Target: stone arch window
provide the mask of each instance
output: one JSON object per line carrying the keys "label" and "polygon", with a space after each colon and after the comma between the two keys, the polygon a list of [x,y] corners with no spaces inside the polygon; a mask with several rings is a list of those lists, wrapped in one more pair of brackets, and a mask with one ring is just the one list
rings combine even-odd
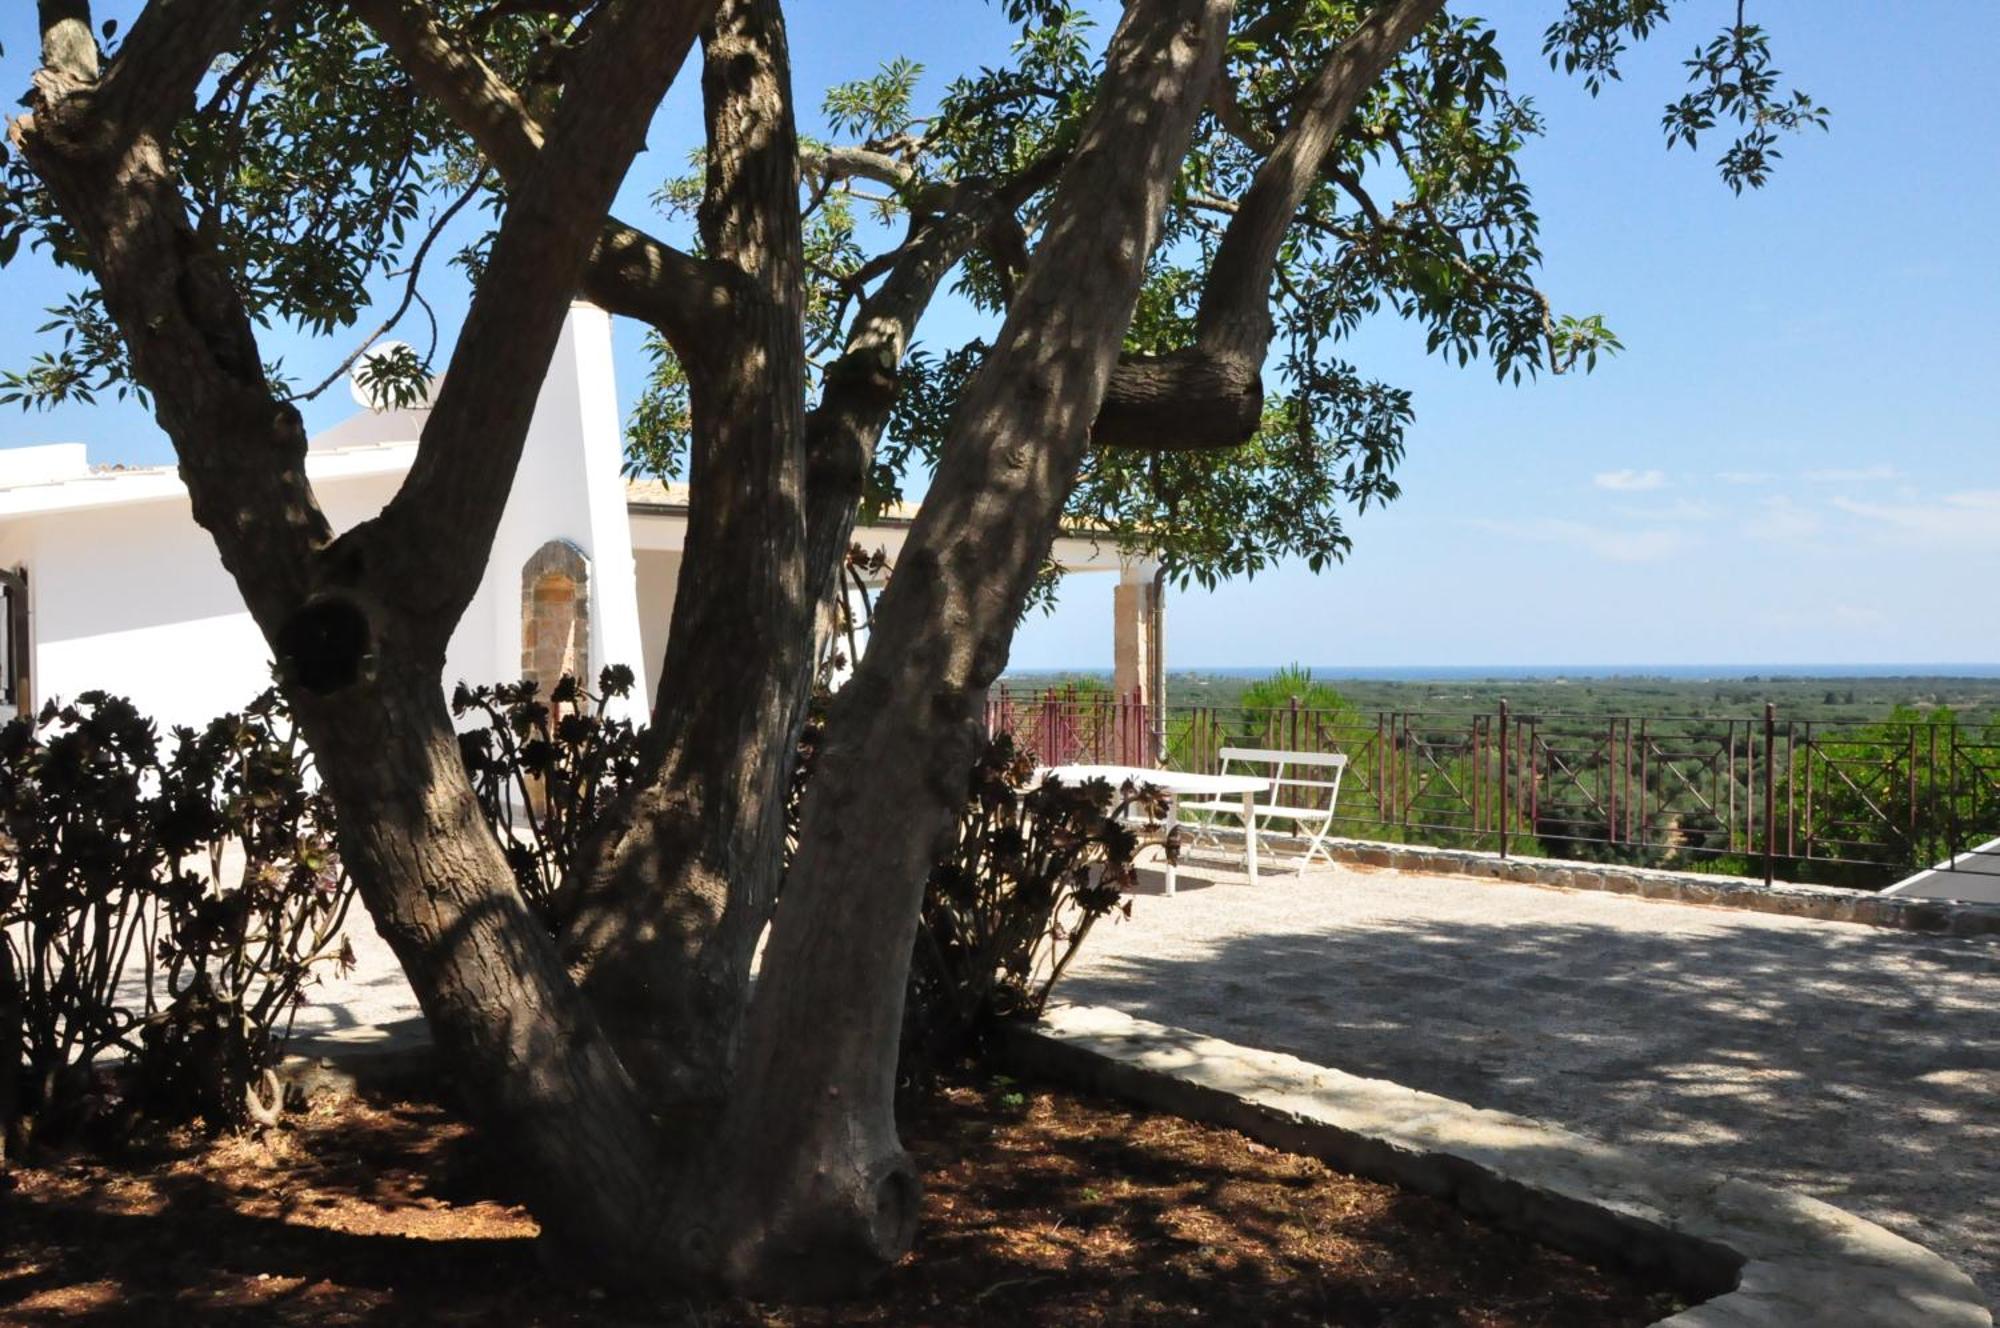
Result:
{"label": "stone arch window", "polygon": [[522,573],[522,675],[539,683],[545,692],[567,673],[588,685],[592,683],[589,650],[589,562],[583,552],[569,541],[557,539],[544,544],[525,562]]}

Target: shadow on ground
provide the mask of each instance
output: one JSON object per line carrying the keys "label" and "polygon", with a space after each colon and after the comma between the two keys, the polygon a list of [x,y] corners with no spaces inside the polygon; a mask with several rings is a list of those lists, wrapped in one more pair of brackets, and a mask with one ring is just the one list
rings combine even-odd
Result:
{"label": "shadow on ground", "polygon": [[[1435,916],[1439,909],[1345,909],[1339,924],[1300,928],[1311,907],[1269,911],[1270,880],[1254,891],[1239,882],[1198,901],[1152,900],[1136,921],[1095,936],[1061,995],[1466,1101],[1554,1121],[1612,1141],[1644,1146],[1683,1162],[1810,1193],[1887,1225],[1960,1263],[1992,1298],[2000,1287],[2000,946],[1676,907],[1648,929],[1643,912],[1610,921],[1507,916],[1508,895],[1486,895],[1463,916]],[[1346,876],[1293,882],[1290,891],[1390,890],[1387,879]],[[1526,905],[1544,915],[1579,895],[1527,890]],[[1172,919],[1150,937],[1148,924],[1186,901],[1204,911]],[[1497,887],[1460,883],[1472,895]]]}
{"label": "shadow on ground", "polygon": [[536,1243],[534,1225],[504,1191],[505,1162],[445,1111],[424,1103],[351,1104],[303,1125],[297,1145],[226,1140],[206,1150],[181,1146],[108,1164],[82,1157],[35,1170],[14,1194],[0,1193],[0,1322],[114,1326],[190,1322],[318,1328],[453,1322],[552,1325],[698,1324],[710,1328],[949,1324],[956,1328],[1105,1324],[1393,1324],[1408,1328],[1638,1328],[1677,1303],[1652,1280],[1597,1271],[1510,1234],[1470,1223],[1445,1203],[1351,1178],[1225,1132],[1065,1096],[958,1083],[909,1104],[905,1131],[926,1173],[926,1223],[918,1251],[866,1298],[829,1308],[797,1310],[592,1291]]}

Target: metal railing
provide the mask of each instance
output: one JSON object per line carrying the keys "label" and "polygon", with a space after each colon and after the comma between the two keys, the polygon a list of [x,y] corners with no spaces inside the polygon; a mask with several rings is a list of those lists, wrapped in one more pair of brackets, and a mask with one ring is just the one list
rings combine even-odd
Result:
{"label": "metal railing", "polygon": [[1878,888],[2000,835],[2000,724],[1981,729],[1952,722],[1791,719],[1769,704],[1753,716],[1580,715],[1498,708],[1472,713],[1156,706],[1107,692],[1053,691],[1021,694],[999,689],[989,698],[987,720],[1047,764],[1090,762],[1214,771],[1225,745],[1345,753],[1350,761],[1334,824],[1341,835],[1530,855],[1677,866],[1733,874]]}

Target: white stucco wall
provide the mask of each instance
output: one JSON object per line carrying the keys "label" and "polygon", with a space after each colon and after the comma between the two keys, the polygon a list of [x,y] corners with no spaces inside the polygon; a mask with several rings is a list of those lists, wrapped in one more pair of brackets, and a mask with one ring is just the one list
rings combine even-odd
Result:
{"label": "white stucco wall", "polygon": [[651,671],[642,650],[631,534],[622,474],[623,440],[612,373],[611,316],[590,305],[576,304],[567,319],[536,408],[508,504],[499,526],[487,572],[448,655],[447,683],[517,678],[521,671],[521,578],[523,565],[550,539],[565,539],[582,551],[589,562],[591,678],[608,663],[632,666],[638,681],[625,710],[636,720],[649,712]]}
{"label": "white stucco wall", "polygon": [[86,445],[79,443],[51,443],[0,450],[0,486],[45,484],[87,476],[90,472]]}
{"label": "white stucco wall", "polygon": [[[29,568],[35,670],[31,678],[36,703],[97,688],[127,697],[163,726],[196,725],[249,701],[270,683],[270,654],[206,532],[195,525],[185,497],[10,518],[0,525],[0,562]],[[329,480],[319,486],[321,500],[335,526],[346,528],[378,510],[393,491],[395,477],[376,475]]]}
{"label": "white stucco wall", "polygon": [[636,552],[636,584],[641,636],[641,656],[645,666],[640,671],[648,682],[648,696],[658,696],[682,557],[678,551],[642,549]]}
{"label": "white stucco wall", "polygon": [[[197,724],[246,702],[270,682],[269,652],[171,471],[81,476],[82,455],[49,448],[25,449],[13,474],[0,473],[0,564],[26,566],[30,576],[35,701],[97,688],[128,696],[163,725]],[[644,666],[629,525],[621,476],[622,442],[611,370],[610,318],[592,307],[573,309],[540,398],[489,569],[448,650],[445,682],[508,680],[521,673],[521,565],[549,539],[566,539],[590,559],[591,670],[612,662],[629,663],[641,677],[632,713],[645,714],[652,668]],[[414,453],[413,440],[389,437],[421,426],[421,412],[398,412],[349,422],[316,440],[308,464],[321,503],[335,527],[343,530],[378,512],[393,495]],[[62,463],[46,477],[20,468]],[[65,479],[66,487],[4,489]]]}
{"label": "white stucco wall", "polygon": [[165,729],[178,724],[194,725],[247,702],[268,684],[268,653],[205,534],[195,527],[184,504],[151,503],[140,506],[86,511],[33,519],[25,563],[29,570],[35,666],[30,678],[37,704],[96,688],[129,697]]}

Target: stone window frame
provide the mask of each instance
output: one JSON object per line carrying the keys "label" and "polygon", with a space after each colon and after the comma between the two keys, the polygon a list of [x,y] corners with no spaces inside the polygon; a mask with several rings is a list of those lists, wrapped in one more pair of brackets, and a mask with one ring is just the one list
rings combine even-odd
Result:
{"label": "stone window frame", "polygon": [[0,568],[0,617],[4,618],[4,643],[0,643],[0,712],[28,714],[33,708],[31,622],[27,572],[24,567]]}
{"label": "stone window frame", "polygon": [[573,592],[569,607],[569,629],[579,648],[578,681],[591,686],[590,629],[590,560],[580,547],[568,540],[557,538],[545,543],[523,563],[521,574],[521,677],[537,681],[544,689],[552,687],[561,676],[542,678],[536,662],[543,629],[554,625],[555,612],[544,613],[536,592],[545,582],[558,577],[569,582]]}

